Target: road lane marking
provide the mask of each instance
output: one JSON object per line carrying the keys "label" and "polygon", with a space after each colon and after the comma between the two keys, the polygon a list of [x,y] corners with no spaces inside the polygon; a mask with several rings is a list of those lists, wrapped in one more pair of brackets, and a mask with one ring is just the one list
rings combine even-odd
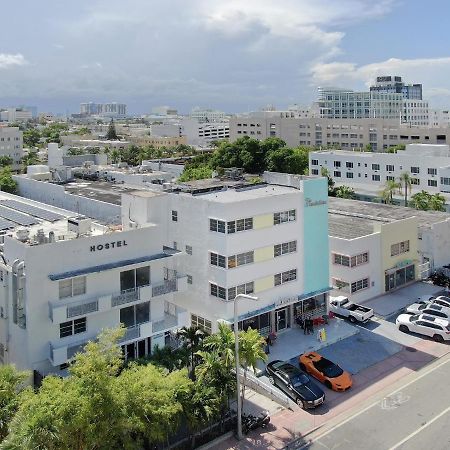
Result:
{"label": "road lane marking", "polygon": [[[309,446],[313,443],[321,439],[338,428],[344,425],[360,415],[366,412],[371,409],[375,406],[380,404],[380,400],[378,400],[363,409],[350,416],[346,419],[330,428],[322,434],[313,439],[308,442],[297,448],[297,450],[301,450]],[[448,359],[427,370],[422,374],[405,384],[400,387],[386,396],[384,397],[389,397],[401,391],[407,387],[433,372],[438,369],[442,366],[449,363],[450,359]]]}
{"label": "road lane marking", "polygon": [[418,434],[429,426],[448,412],[450,411],[450,406],[443,411],[428,422],[425,424],[421,426],[415,431],[407,436],[399,442],[390,448],[389,450],[395,450],[399,448],[402,445]]}

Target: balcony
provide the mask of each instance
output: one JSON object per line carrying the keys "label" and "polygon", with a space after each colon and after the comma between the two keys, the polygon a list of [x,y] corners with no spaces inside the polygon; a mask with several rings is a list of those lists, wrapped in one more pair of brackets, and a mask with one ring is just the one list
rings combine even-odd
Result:
{"label": "balcony", "polygon": [[175,314],[164,313],[164,317],[161,319],[153,322],[153,333],[160,333],[171,330],[176,327],[180,328],[184,326],[188,326],[189,318],[188,312],[182,308],[176,307]]}
{"label": "balcony", "polygon": [[97,298],[93,298],[71,302],[67,304],[58,304],[58,302],[49,302],[49,316],[53,323],[60,323],[79,316],[83,316],[94,313],[109,310],[109,297],[99,297]]}
{"label": "balcony", "polygon": [[53,366],[58,366],[65,363],[70,359],[77,353],[80,352],[87,343],[89,339],[84,340],[57,347],[50,343],[49,346],[49,360]]}
{"label": "balcony", "polygon": [[153,328],[153,322],[149,321],[126,329],[125,334],[119,341],[118,343],[121,344],[125,342],[134,340],[139,338],[143,338],[150,337],[154,331]]}

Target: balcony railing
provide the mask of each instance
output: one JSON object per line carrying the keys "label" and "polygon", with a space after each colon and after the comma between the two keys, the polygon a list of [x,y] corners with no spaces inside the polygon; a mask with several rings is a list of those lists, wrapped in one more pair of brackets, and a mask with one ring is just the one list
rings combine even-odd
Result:
{"label": "balcony railing", "polygon": [[176,278],[171,280],[166,280],[161,283],[156,284],[152,286],[152,297],[154,297],[177,291],[177,280]]}
{"label": "balcony railing", "polygon": [[77,316],[84,315],[90,313],[99,311],[98,299],[95,300],[89,300],[85,302],[81,302],[77,304],[67,306],[67,314],[66,314],[68,319]]}
{"label": "balcony railing", "polygon": [[119,294],[116,294],[112,295],[111,301],[111,305],[112,307],[119,306],[123,304],[134,302],[139,300],[139,290],[137,289],[133,289],[131,290],[125,291]]}

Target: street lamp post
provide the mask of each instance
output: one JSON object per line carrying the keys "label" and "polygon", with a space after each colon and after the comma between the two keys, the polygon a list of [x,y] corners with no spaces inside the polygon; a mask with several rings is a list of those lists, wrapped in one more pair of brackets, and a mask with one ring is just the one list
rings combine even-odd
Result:
{"label": "street lamp post", "polygon": [[234,299],[234,325],[235,347],[235,368],[236,372],[237,410],[237,439],[240,440],[242,439],[242,408],[240,398],[240,390],[239,367],[239,351],[238,328],[238,318],[237,309],[238,299],[243,298],[249,299],[254,301],[258,301],[258,297],[252,296],[245,294],[237,294]]}

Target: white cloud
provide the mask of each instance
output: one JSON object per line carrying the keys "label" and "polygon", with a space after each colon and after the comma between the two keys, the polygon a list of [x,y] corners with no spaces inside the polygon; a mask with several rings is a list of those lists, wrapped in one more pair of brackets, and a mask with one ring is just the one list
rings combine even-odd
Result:
{"label": "white cloud", "polygon": [[23,55],[19,53],[15,54],[12,54],[0,53],[0,69],[5,69],[16,66],[23,66],[27,64],[28,64]]}

